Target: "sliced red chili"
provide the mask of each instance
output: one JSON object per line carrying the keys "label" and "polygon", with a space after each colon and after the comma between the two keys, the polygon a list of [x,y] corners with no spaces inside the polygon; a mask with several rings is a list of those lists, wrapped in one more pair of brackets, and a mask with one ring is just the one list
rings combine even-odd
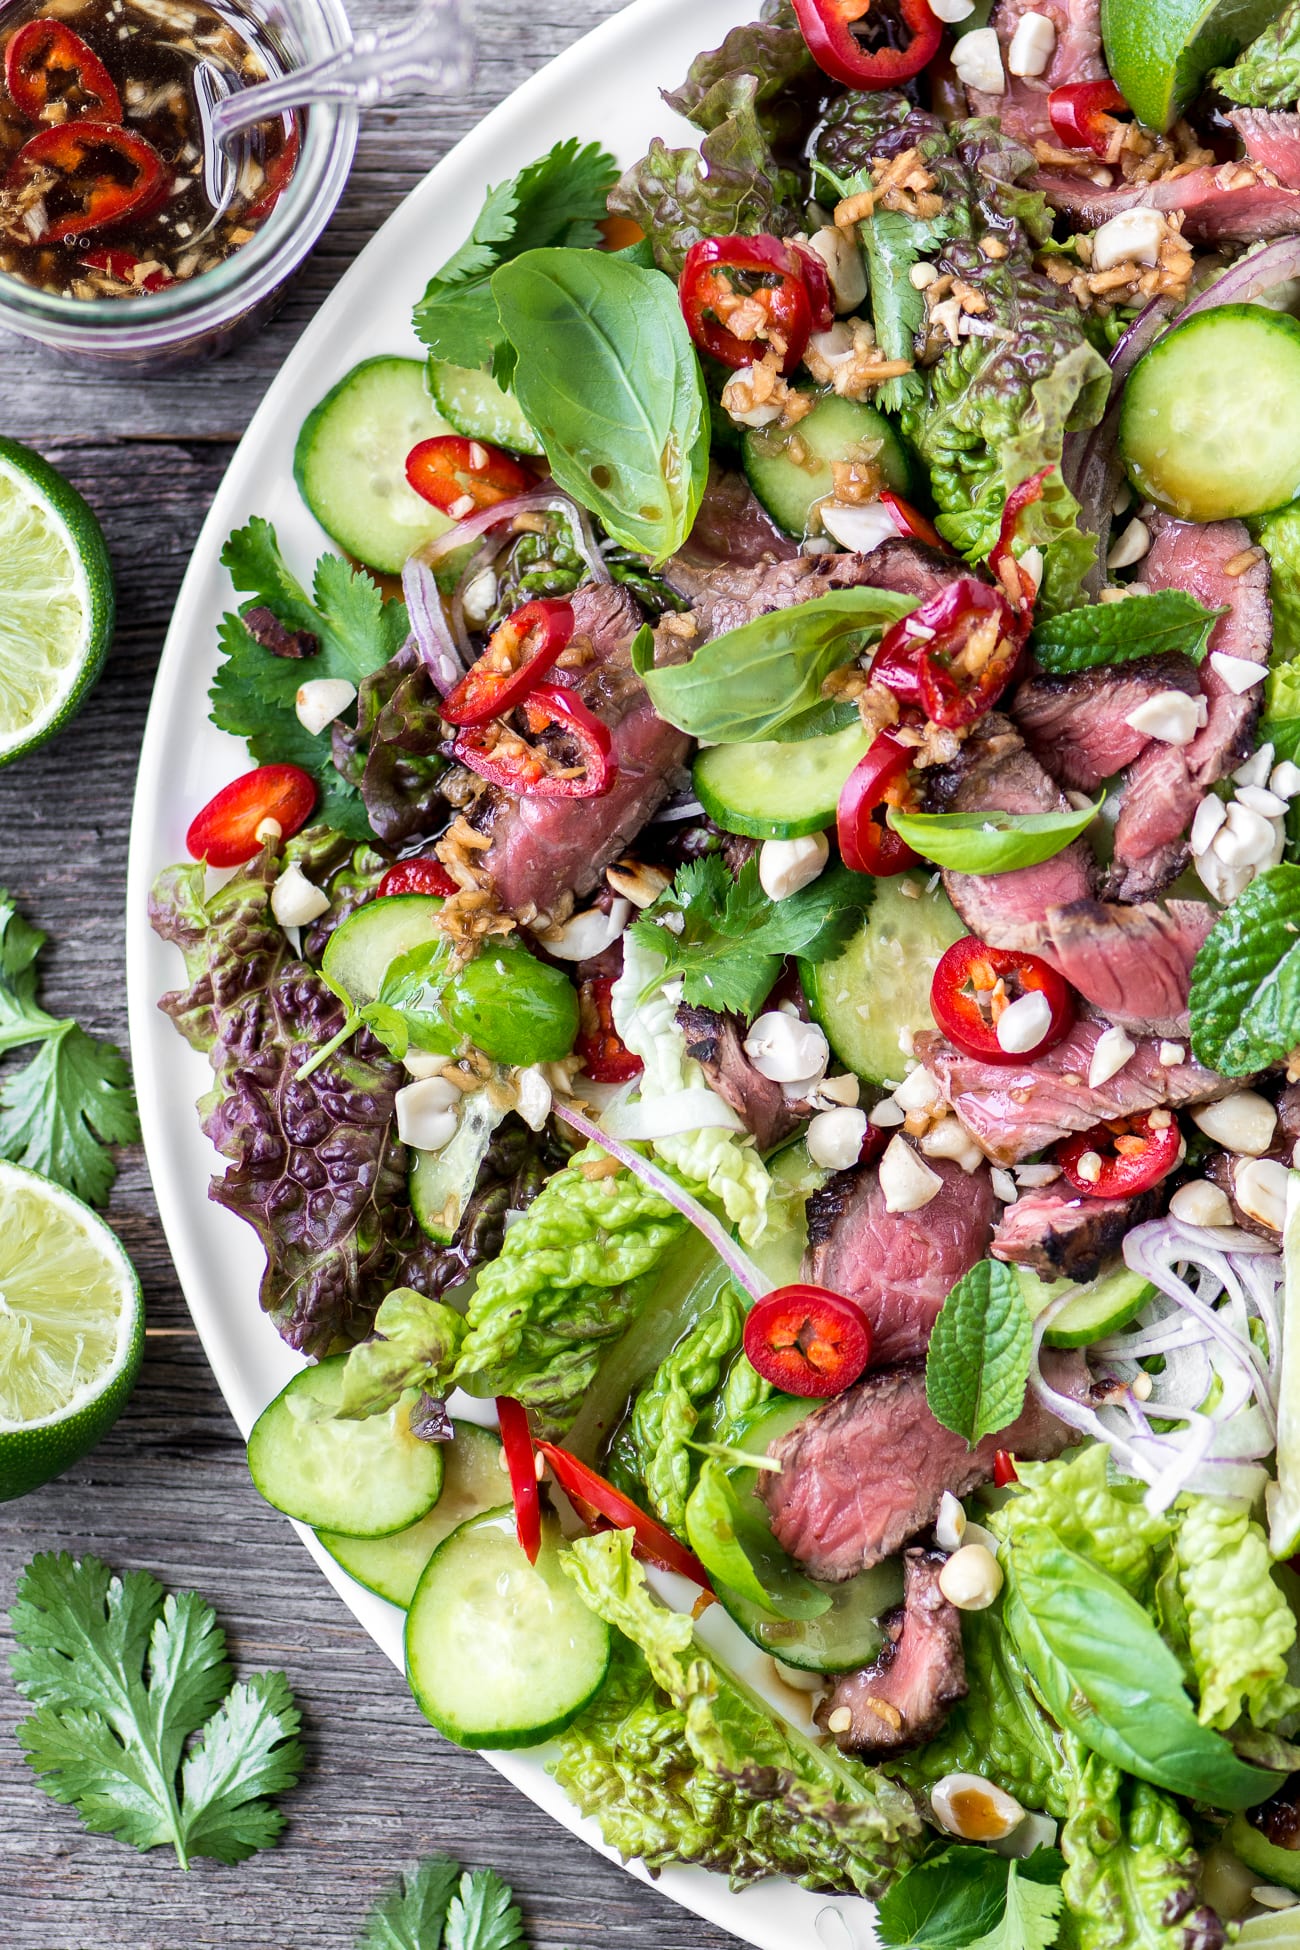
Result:
{"label": "sliced red chili", "polygon": [[62,21],[42,17],[23,24],[10,39],[5,54],[5,86],[20,114],[38,122],[48,107],[62,107],[68,120],[86,116],[105,123],[121,123],[123,111],[119,92],[101,59],[80,35]]}
{"label": "sliced red chili", "polygon": [[989,556],[989,565],[1021,619],[1022,633],[1032,614],[1038,591],[1038,585],[1026,566],[1014,554],[1013,544],[1020,517],[1024,509],[1042,499],[1045,482],[1052,469],[1049,465],[1017,485],[1009,494],[1005,503],[998,538]]}
{"label": "sliced red chili", "polygon": [[196,816],[187,831],[186,844],[191,856],[218,868],[235,867],[255,857],[263,843],[262,827],[271,821],[278,830],[269,837],[289,838],[304,826],[316,803],[317,787],[310,775],[292,764],[269,764],[243,775],[221,789]]}
{"label": "sliced red chili", "polygon": [[597,976],[584,979],[579,986],[580,1031],[575,1047],[587,1074],[593,1081],[604,1083],[622,1083],[643,1072],[643,1060],[627,1049],[614,1026],[612,1007],[613,976]]}
{"label": "sliced red chili", "polygon": [[1001,591],[971,576],[954,580],[887,631],[871,665],[871,677],[889,687],[903,704],[919,704],[931,722],[951,730],[971,724],[988,710],[1009,684],[1021,657],[1022,640],[1012,608]]}
{"label": "sliced red chili", "polygon": [[916,539],[941,552],[951,555],[953,552],[932,522],[910,503],[891,489],[881,489],[879,499],[888,508],[901,534]]}
{"label": "sliced red chili", "polygon": [[995,1452],[994,1463],[994,1483],[996,1487],[1003,1488],[1019,1482],[1014,1456],[1010,1452],[1000,1449]]}
{"label": "sliced red chili", "polygon": [[494,631],[484,652],[444,700],[440,714],[449,723],[459,726],[477,725],[506,714],[530,694],[574,636],[574,611],[569,601],[543,598],[528,602],[502,621]]}
{"label": "sliced red chili", "polygon": [[[135,283],[134,273],[143,260],[128,251],[113,249],[99,249],[86,252],[79,261],[85,268],[102,272],[123,282]],[[169,273],[160,267],[138,281],[138,289],[143,293],[154,293],[176,282]]]}
{"label": "sliced red chili", "polygon": [[457,884],[438,859],[425,856],[420,856],[397,862],[387,870],[379,882],[376,892],[378,898],[416,894],[448,899],[459,891]]}
{"label": "sliced red chili", "polygon": [[537,486],[535,476],[501,449],[457,435],[442,435],[418,443],[407,456],[406,477],[410,486],[431,504],[459,519]]}
{"label": "sliced red chili", "polygon": [[[1054,1155],[1067,1182],[1082,1196],[1100,1198],[1124,1198],[1148,1190],[1162,1180],[1180,1161],[1183,1146],[1178,1122],[1169,1111],[1159,1109],[1095,1127],[1087,1132],[1069,1137],[1057,1146]],[[1167,1119],[1153,1125],[1153,1119]]]}
{"label": "sliced red chili", "polygon": [[884,823],[883,813],[891,792],[900,787],[914,756],[912,749],[899,743],[890,733],[880,732],[841,790],[837,810],[837,834],[842,861],[853,871],[884,877],[894,876],[917,862],[918,855]]}
{"label": "sliced red chili", "polygon": [[1048,116],[1054,133],[1062,144],[1072,149],[1088,149],[1103,159],[1108,156],[1115,131],[1114,114],[1129,112],[1127,102],[1114,82],[1108,78],[1069,84],[1051,91],[1047,101]]}
{"label": "sliced red chili", "polygon": [[145,138],[118,125],[86,119],[44,129],[23,144],[4,179],[7,187],[20,187],[33,176],[51,172],[57,180],[49,192],[55,210],[35,243],[48,243],[87,232],[130,215],[142,216],[165,195],[170,180],[161,156]]}
{"label": "sliced red chili", "polygon": [[515,1512],[517,1538],[530,1563],[535,1565],[541,1544],[541,1513],[535,1451],[526,1411],[522,1404],[513,1398],[497,1397],[496,1402],[499,1429],[508,1469]]}
{"label": "sliced red chili", "polygon": [[265,164],[265,188],[261,196],[243,212],[244,222],[260,222],[270,214],[293,174],[300,155],[300,138],[297,120],[294,119],[287,135]]}
{"label": "sliced red chili", "polygon": [[687,253],[679,286],[680,303],[691,337],[700,348],[733,370],[749,366],[770,347],[780,353],[784,375],[796,369],[813,331],[830,322],[829,285],[821,261],[768,233],[751,235],[701,238]]}
{"label": "sliced red chili", "polygon": [[[1072,993],[1063,978],[1044,961],[1031,954],[993,948],[973,937],[966,937],[953,944],[938,961],[932,980],[930,999],[932,1014],[941,1031],[960,1051],[989,1063],[1008,1065],[1029,1063],[1063,1040],[1076,1017]],[[1007,1052],[998,1041],[997,1020],[1005,1007],[1031,991],[1043,995],[1050,1012],[1049,1026],[1041,1040],[1026,1052]]]}
{"label": "sliced red chili", "polygon": [[826,73],[850,88],[873,90],[892,87],[920,73],[939,51],[943,27],[925,0],[900,0],[899,14],[911,38],[901,49],[884,46],[871,52],[852,33],[853,24],[865,18],[870,9],[870,0],[794,0],[794,9],[802,33],[815,62]]}
{"label": "sliced red chili", "polygon": [[841,1393],[861,1376],[870,1359],[872,1334],[864,1309],[848,1298],[813,1285],[795,1284],[779,1288],[755,1302],[746,1319],[743,1338],[745,1355],[759,1374],[785,1393],[801,1397],[827,1397]]}
{"label": "sliced red chili", "polygon": [[609,1527],[632,1530],[634,1554],[645,1561],[693,1580],[707,1591],[712,1589],[707,1573],[693,1553],[591,1467],[570,1452],[543,1439],[537,1445],[558,1482],[589,1529]]}
{"label": "sliced red chili", "polygon": [[528,740],[501,719],[460,729],[453,744],[456,757],[470,770],[519,797],[540,799],[601,797],[610,790],[617,775],[609,729],[572,692],[557,685],[538,684],[520,706],[534,740],[544,733],[553,735],[545,746]]}

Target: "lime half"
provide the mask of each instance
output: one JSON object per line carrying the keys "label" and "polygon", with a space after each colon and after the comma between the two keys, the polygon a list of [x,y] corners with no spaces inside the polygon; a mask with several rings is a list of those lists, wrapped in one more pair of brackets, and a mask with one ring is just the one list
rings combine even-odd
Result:
{"label": "lime half", "polygon": [[60,1474],[96,1443],[118,1417],[136,1379],[143,1347],[144,1309],[138,1277],[118,1239],[95,1213],[58,1185],[21,1166],[0,1162],[0,1500],[21,1495]]}
{"label": "lime half", "polygon": [[1168,130],[1199,92],[1210,70],[1229,63],[1277,16],[1277,0],[1102,0],[1102,34],[1110,74],[1141,123],[1160,131]]}
{"label": "lime half", "polygon": [[112,574],[105,542],[96,517],[78,493],[40,456],[16,442],[0,439],[0,764],[8,763],[46,741],[72,717],[100,673],[112,634],[114,611]]}

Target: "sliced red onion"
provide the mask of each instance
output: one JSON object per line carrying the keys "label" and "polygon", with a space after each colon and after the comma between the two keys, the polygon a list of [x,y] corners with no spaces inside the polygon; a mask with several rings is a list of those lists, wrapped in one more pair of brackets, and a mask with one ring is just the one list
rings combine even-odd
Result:
{"label": "sliced red onion", "polygon": [[664,805],[646,824],[673,823],[692,818],[701,818],[705,816],[704,808],[698,799],[691,798],[684,801]]}
{"label": "sliced red onion", "polygon": [[590,1142],[603,1148],[695,1226],[730,1271],[739,1285],[755,1300],[763,1297],[774,1288],[730,1235],[725,1226],[664,1169],[643,1156],[571,1106],[557,1102],[553,1106],[554,1115]]}
{"label": "sliced red onion", "polygon": [[592,583],[609,583],[612,579],[598,547],[586,512],[570,497],[554,486],[545,486],[500,501],[462,520],[422,551],[423,560],[431,566],[523,514],[541,512],[557,513],[570,524],[574,549],[582,559]]}
{"label": "sliced red onion", "polygon": [[402,572],[402,584],[414,641],[431,679],[442,698],[464,677],[466,666],[453,640],[434,575],[425,562],[414,556],[407,560]]}

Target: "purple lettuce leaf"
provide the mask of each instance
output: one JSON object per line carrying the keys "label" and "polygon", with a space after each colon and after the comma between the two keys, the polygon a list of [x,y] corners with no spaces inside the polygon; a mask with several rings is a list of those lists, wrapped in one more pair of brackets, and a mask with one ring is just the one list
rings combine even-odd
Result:
{"label": "purple lettuce leaf", "polygon": [[447,820],[440,784],[447,762],[438,752],[445,738],[440,713],[441,699],[415,648],[409,642],[388,664],[363,680],[359,689],[355,729],[337,720],[332,733],[334,766],[349,783],[359,787],[373,831],[390,845],[400,845],[412,836],[440,830]]}

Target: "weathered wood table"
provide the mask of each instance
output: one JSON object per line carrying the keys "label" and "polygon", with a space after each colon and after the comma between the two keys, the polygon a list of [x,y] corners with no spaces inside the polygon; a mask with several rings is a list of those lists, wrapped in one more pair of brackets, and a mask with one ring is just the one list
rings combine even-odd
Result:
{"label": "weathered wood table", "polygon": [[[0,1669],[0,1940],[8,1950],[352,1950],[368,1906],[403,1864],[436,1849],[500,1869],[514,1884],[535,1946],[629,1945],[720,1950],[732,1942],[621,1873],[549,1822],[477,1758],[450,1747],[424,1722],[399,1675],[352,1619],[286,1526],[250,1487],[241,1443],[194,1335],[161,1232],[142,1154],[124,1154],[110,1213],[146,1284],[150,1334],[142,1378],[117,1429],[82,1465],[43,1491],[0,1507],[0,1643],[20,1568],[36,1550],[94,1551],[119,1567],[146,1566],[171,1587],[195,1586],[216,1604],[240,1665],[285,1667],[304,1712],[309,1761],[302,1785],[286,1800],[291,1825],[281,1846],[234,1870],[202,1862],[187,1876],[159,1851],[145,1857],[85,1829],[38,1790],[12,1735],[23,1708]],[[0,879],[52,938],[43,962],[46,1002],[125,1044],[123,905],[129,820],[141,731],[170,609],[200,523],[241,432],[300,331],[361,246],[436,158],[528,74],[613,9],[609,0],[573,0],[564,10],[477,0],[480,66],[476,87],[451,107],[421,101],[370,117],[342,205],[281,314],[250,346],[213,366],[146,383],[114,379],[54,363],[30,346],[0,335],[0,432],[32,443],[65,471],[100,513],[117,566],[120,630],[103,682],[71,729],[37,755],[0,773]],[[353,0],[353,18],[399,14],[404,0]]]}

